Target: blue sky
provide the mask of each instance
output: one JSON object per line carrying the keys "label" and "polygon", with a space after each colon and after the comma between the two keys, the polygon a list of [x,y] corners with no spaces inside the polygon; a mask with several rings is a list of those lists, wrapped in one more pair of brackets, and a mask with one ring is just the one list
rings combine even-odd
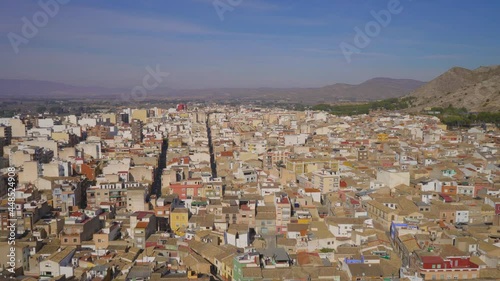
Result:
{"label": "blue sky", "polygon": [[[400,0],[401,13],[392,15],[391,21],[348,63],[339,47],[342,42],[353,44],[355,26],[363,29],[367,23],[374,20],[371,11],[387,10],[388,0],[367,1],[325,0],[243,0],[230,11],[225,12],[223,21],[217,14],[213,0],[154,0],[132,1],[73,0],[59,7],[59,11],[34,36],[18,47],[19,53],[15,53],[7,34],[12,33],[22,36],[23,16],[32,21],[33,15],[42,10],[37,1],[5,0],[0,2],[0,78],[33,79],[64,82],[72,84],[118,87],[136,85],[144,76],[146,67],[159,65],[162,71],[171,73],[162,86],[178,88],[233,87],[308,87],[322,86],[338,82],[357,83],[375,77],[407,78],[429,80],[453,66],[472,68],[500,63],[500,39],[498,35],[500,2],[483,0],[467,1]],[[236,0],[216,0],[224,3]]]}

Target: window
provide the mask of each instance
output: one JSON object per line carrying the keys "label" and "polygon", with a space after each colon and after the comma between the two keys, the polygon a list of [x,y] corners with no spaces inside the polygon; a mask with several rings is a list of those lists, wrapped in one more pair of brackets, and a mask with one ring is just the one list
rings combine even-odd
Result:
{"label": "window", "polygon": [[77,241],[76,237],[75,239],[74,237],[73,242],[76,243]]}

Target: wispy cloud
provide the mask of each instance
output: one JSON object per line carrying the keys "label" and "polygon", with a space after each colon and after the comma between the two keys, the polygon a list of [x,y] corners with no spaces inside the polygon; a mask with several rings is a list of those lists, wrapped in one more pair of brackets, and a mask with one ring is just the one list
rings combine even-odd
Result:
{"label": "wispy cloud", "polygon": [[247,0],[242,2],[241,7],[257,10],[266,11],[274,11],[282,9],[282,7],[278,5],[264,2],[260,1],[249,1]]}
{"label": "wispy cloud", "polygon": [[325,26],[329,24],[329,22],[325,20],[321,19],[306,18],[286,17],[279,17],[273,16],[272,21],[274,22],[273,23],[289,25],[298,26]]}
{"label": "wispy cloud", "polygon": [[[339,55],[343,56],[343,54],[339,49],[331,48],[298,48],[295,50],[310,53],[324,54],[333,55]],[[371,52],[362,52],[357,55],[367,58],[396,58],[399,56],[392,54],[387,53]]]}
{"label": "wispy cloud", "polygon": [[[268,3],[263,1],[251,0],[242,0],[240,4],[237,5],[238,7],[251,9],[255,10],[266,11],[274,11],[279,10],[284,8],[280,5]],[[213,5],[216,0],[191,0],[191,1],[205,4],[209,5]],[[226,1],[222,0],[220,0],[224,3],[226,3]]]}
{"label": "wispy cloud", "polygon": [[442,60],[451,59],[459,59],[463,58],[463,56],[454,54],[435,54],[433,55],[428,55],[422,56],[419,58],[424,59],[431,59],[429,60],[438,59],[444,59]]}
{"label": "wispy cloud", "polygon": [[[66,17],[68,22],[80,25],[86,23],[82,27],[90,30],[101,31],[107,30],[108,31],[135,31],[158,32],[164,32],[186,34],[220,34],[220,31],[198,24],[179,19],[175,19],[171,17],[167,18],[155,18],[143,16],[139,16],[125,13],[121,13],[103,9],[85,8],[74,8],[68,12]],[[87,20],[92,17],[91,21]]]}
{"label": "wispy cloud", "polygon": [[322,48],[298,48],[295,50],[309,53],[327,54],[336,55],[342,55],[342,51],[341,53],[338,49]]}

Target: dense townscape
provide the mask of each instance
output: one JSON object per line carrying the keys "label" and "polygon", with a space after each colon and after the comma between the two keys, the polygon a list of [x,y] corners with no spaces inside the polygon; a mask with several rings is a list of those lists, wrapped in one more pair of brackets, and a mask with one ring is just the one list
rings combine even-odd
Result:
{"label": "dense townscape", "polygon": [[227,280],[246,281],[269,280],[303,281],[326,280],[419,280],[466,279],[499,280],[500,250],[500,132],[496,126],[485,123],[477,127],[450,129],[434,116],[375,111],[362,115],[343,117],[320,111],[295,111],[244,106],[205,106],[197,104],[180,104],[173,108],[124,109],[99,113],[59,116],[41,113],[0,119],[2,182],[0,216],[2,277],[17,276],[18,280],[75,280],[88,281],[111,280]]}
{"label": "dense townscape", "polygon": [[0,2],[0,178],[0,281],[431,281],[435,280],[500,281],[500,40],[498,36],[500,1],[330,0],[326,1],[216,0],[149,1],[17,0]]}

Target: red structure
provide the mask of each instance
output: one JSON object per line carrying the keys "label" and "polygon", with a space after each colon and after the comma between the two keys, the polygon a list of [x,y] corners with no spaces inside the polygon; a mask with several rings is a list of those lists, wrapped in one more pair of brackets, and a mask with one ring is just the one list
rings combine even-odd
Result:
{"label": "red structure", "polygon": [[187,110],[187,108],[186,104],[177,104],[177,106],[176,110],[178,111],[182,111]]}
{"label": "red structure", "polygon": [[470,261],[470,257],[466,256],[449,256],[445,258],[441,256],[423,256],[419,258],[421,262],[419,268],[420,276],[424,278],[424,280],[435,280],[458,279],[473,279],[479,277],[479,271],[480,269],[478,265]]}
{"label": "red structure", "polygon": [[201,191],[200,189],[204,186],[200,184],[193,185],[177,184],[172,184],[171,183],[170,188],[173,194],[177,194],[181,200],[190,199],[194,197],[199,196],[201,195]]}

